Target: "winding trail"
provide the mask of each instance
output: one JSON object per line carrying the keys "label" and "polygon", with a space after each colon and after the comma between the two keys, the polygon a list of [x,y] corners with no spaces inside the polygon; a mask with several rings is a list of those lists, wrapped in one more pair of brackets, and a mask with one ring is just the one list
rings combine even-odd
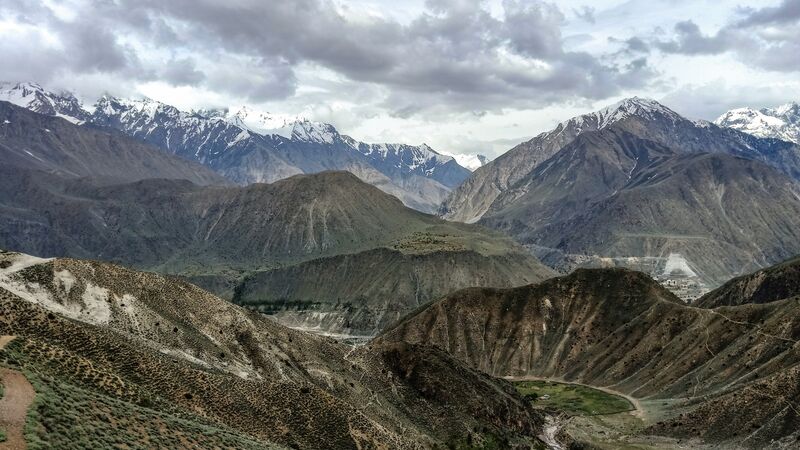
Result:
{"label": "winding trail", "polygon": [[[30,383],[24,375],[18,371],[0,367],[0,377],[4,390],[3,396],[0,400],[0,428],[6,433],[6,441],[0,444],[0,449],[23,450],[27,448],[24,435],[24,428],[28,410],[35,397],[35,391]],[[16,336],[0,336],[0,351]]]}

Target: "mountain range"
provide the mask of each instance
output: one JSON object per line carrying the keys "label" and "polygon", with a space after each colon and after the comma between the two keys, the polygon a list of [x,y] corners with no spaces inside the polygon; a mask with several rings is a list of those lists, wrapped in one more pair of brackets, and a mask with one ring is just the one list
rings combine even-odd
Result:
{"label": "mountain range", "polygon": [[[149,167],[149,157],[188,167],[219,181],[215,174],[196,164],[159,151],[107,129],[77,125],[6,103],[0,105],[25,136],[2,142],[9,154],[24,154],[29,147],[33,156],[15,159],[8,157],[0,168],[0,246],[36,255],[99,259],[185,277],[226,298],[270,314],[293,326],[340,334],[373,335],[414,308],[458,288],[477,285],[503,287],[522,285],[552,276],[553,272],[511,239],[482,227],[448,222],[403,206],[402,202],[347,172],[325,172],[309,175],[296,175],[270,184],[256,183],[245,186],[213,184],[203,185],[190,182],[186,173],[167,173],[168,163],[151,172],[154,179],[139,179],[140,164]],[[101,136],[139,145],[124,152],[122,147],[101,147],[102,158],[80,145]],[[26,144],[24,138],[36,143],[39,135],[70,138],[53,145],[47,161],[44,150]],[[49,170],[66,155],[78,155],[77,162],[62,165],[62,170]],[[439,267],[448,266],[449,277],[437,277]]]}
{"label": "mountain range", "polygon": [[798,229],[800,206],[800,146],[773,138],[761,138],[706,122],[691,121],[653,100],[631,98],[592,114],[583,115],[559,124],[556,128],[514,148],[478,170],[448,197],[440,211],[445,219],[479,223],[508,233],[552,266],[567,270],[580,265],[619,265],[642,268],[651,263],[661,268],[669,254],[680,254],[703,283],[714,288],[734,276],[783,260],[800,252]]}
{"label": "mountain range", "polygon": [[0,101],[0,155],[3,161],[3,169],[8,170],[14,167],[36,170],[67,178],[79,178],[92,177],[116,182],[133,181],[152,178],[164,178],[183,179],[200,185],[225,184],[225,179],[202,165],[173,156],[114,131],[103,130],[92,127],[80,127],[59,118],[40,114]]}
{"label": "mountain range", "polygon": [[754,109],[746,107],[730,110],[722,115],[713,122],[717,125],[735,129],[758,137],[779,139],[800,144],[800,106],[795,101],[773,108]]}
{"label": "mountain range", "polygon": [[74,95],[68,92],[51,92],[34,83],[5,83],[0,86],[0,99],[37,112],[62,118],[74,123],[111,128],[170,153],[205,165],[232,182],[244,185],[256,182],[272,182],[292,175],[330,170],[345,170],[401,199],[406,205],[425,212],[434,212],[447,193],[469,176],[470,171],[459,165],[453,157],[438,153],[425,144],[417,146],[401,144],[367,144],[341,134],[332,125],[294,117],[279,117],[244,107],[234,110],[181,111],[172,106],[149,99],[126,99],[104,96],[90,107],[84,107]]}
{"label": "mountain range", "polygon": [[[451,159],[424,146],[366,144],[339,133],[332,125],[242,109],[185,112],[158,102],[104,97],[87,109],[71,93],[54,93],[32,84],[4,85],[0,100],[0,440],[32,448],[397,448],[518,449],[703,448],[797,448],[800,436],[800,146],[762,127],[689,120],[654,100],[632,98],[562,123],[470,173]],[[594,411],[609,396],[625,407],[612,415]],[[758,113],[790,122],[791,106]],[[523,392],[527,383],[542,383],[551,394]],[[584,415],[570,408],[580,402],[593,403]],[[446,194],[439,217],[428,214]]]}

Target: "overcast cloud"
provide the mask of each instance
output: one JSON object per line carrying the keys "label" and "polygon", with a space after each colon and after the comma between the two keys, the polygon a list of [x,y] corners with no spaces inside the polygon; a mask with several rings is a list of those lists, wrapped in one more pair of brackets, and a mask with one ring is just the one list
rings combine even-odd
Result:
{"label": "overcast cloud", "polygon": [[[701,98],[724,91],[735,94],[743,82],[784,86],[788,101],[800,91],[796,81],[800,63],[800,0],[752,3],[658,0],[567,1],[551,3],[534,0],[413,0],[406,2],[382,0],[300,0],[284,1],[244,0],[18,0],[0,3],[0,79],[37,81],[47,86],[73,89],[89,101],[105,91],[118,95],[147,95],[183,108],[231,106],[247,102],[275,112],[306,115],[333,123],[343,131],[367,140],[424,142],[448,152],[478,152],[496,156],[507,141],[532,136],[572,114],[633,94],[673,100],[681,113],[708,118],[723,111],[676,97],[683,91]],[[751,95],[730,95],[732,107],[738,100],[759,103],[777,100],[773,91],[752,85]]]}

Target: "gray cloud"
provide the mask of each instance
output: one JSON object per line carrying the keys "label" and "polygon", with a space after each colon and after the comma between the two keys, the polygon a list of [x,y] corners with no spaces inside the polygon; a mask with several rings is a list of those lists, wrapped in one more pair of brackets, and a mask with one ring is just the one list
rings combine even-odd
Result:
{"label": "gray cloud", "polygon": [[676,24],[669,40],[653,39],[653,45],[663,52],[689,55],[718,54],[729,52],[738,56],[744,63],[769,70],[791,72],[800,71],[800,4],[800,0],[784,0],[777,6],[758,9],[750,8],[738,8],[737,17],[714,34],[703,34],[697,25],[691,21],[680,22]]}
{"label": "gray cloud", "polygon": [[187,58],[178,58],[169,61],[160,75],[161,79],[165,80],[174,85],[195,85],[205,80],[205,74],[197,69],[194,60]]}
{"label": "gray cloud", "polygon": [[[406,24],[383,18],[352,20],[328,0],[240,0],[232,3],[213,0],[87,0],[75,2],[74,19],[61,19],[40,1],[27,0],[0,5],[0,14],[36,23],[55,35],[64,49],[64,55],[51,61],[50,69],[30,78],[45,79],[69,73],[110,74],[138,80],[163,80],[171,84],[199,86],[259,101],[287,98],[297,91],[297,67],[310,65],[329,69],[352,81],[372,83],[388,89],[395,115],[412,115],[447,101],[455,107],[479,110],[521,105],[539,106],[575,98],[603,98],[646,84],[655,74],[644,59],[604,57],[566,50],[561,30],[565,17],[555,5],[539,1],[504,0],[502,18],[491,15],[483,2],[475,0],[427,0],[426,11]],[[579,11],[586,21],[593,17],[593,9],[586,7]],[[34,53],[41,49],[31,42],[27,50]]]}
{"label": "gray cloud", "polygon": [[672,40],[654,43],[656,47],[661,50],[668,53],[678,53],[691,55],[708,54],[718,54],[728,49],[733,43],[733,38],[728,30],[723,30],[714,36],[704,36],[697,25],[691,21],[684,21],[676,24],[674,28],[675,36]]}
{"label": "gray cloud", "polygon": [[595,24],[596,22],[595,14],[596,10],[595,8],[590,6],[585,5],[581,7],[573,9],[575,16],[581,19],[590,24]]}

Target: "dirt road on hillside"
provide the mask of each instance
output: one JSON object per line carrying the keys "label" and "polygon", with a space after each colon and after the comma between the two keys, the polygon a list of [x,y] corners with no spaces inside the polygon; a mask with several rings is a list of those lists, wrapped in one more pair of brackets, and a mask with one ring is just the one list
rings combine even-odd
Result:
{"label": "dirt road on hillside", "polygon": [[[27,448],[24,436],[24,427],[28,410],[35,396],[35,392],[31,384],[21,372],[5,368],[0,368],[0,382],[2,382],[4,393],[0,401],[0,429],[6,433],[6,441],[0,444],[0,449],[23,450]],[[14,336],[0,336],[0,351],[16,337]]]}

